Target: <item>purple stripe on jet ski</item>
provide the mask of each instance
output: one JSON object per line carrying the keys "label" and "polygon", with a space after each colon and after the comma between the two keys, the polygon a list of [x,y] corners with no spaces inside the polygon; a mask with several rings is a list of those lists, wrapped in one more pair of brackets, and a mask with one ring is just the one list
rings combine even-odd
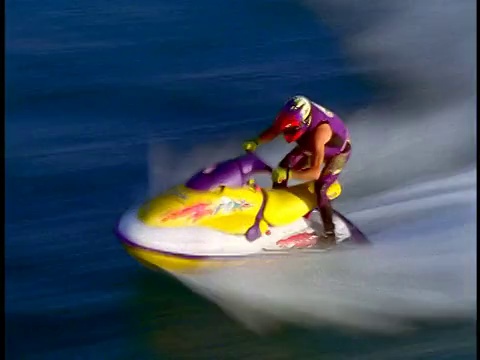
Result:
{"label": "purple stripe on jet ski", "polygon": [[[264,212],[266,205],[267,199],[267,195],[263,188],[262,190],[261,188],[262,198],[262,203],[259,210],[256,215],[254,224],[247,231],[245,235],[248,241],[253,241],[257,239],[262,236],[260,229],[260,225],[259,227],[260,222],[263,218]],[[270,226],[272,225],[267,223],[268,225]]]}

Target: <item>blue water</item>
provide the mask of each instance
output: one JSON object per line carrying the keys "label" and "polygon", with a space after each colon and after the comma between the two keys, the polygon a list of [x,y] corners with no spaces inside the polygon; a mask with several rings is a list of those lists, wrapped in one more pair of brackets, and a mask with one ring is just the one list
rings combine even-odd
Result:
{"label": "blue water", "polygon": [[[397,347],[422,346],[433,349],[416,358],[472,358],[474,343],[459,340],[472,332],[471,324],[447,324],[398,338],[345,334],[333,328],[313,331],[292,327],[280,333],[261,338],[242,327],[213,305],[166,275],[153,273],[137,264],[119,245],[112,232],[117,217],[148,190],[148,144],[163,144],[181,161],[187,149],[218,141],[239,142],[267,125],[285,98],[296,93],[308,94],[343,115],[347,124],[351,113],[383,96],[376,83],[358,71],[343,51],[337,34],[317,19],[310,10],[290,1],[150,1],[103,0],[75,2],[6,0],[6,240],[5,244],[6,298],[6,358],[13,359],[178,359],[182,358],[263,359],[337,358],[373,354],[381,349],[389,359]],[[439,345],[446,342],[453,344],[446,348]]]}

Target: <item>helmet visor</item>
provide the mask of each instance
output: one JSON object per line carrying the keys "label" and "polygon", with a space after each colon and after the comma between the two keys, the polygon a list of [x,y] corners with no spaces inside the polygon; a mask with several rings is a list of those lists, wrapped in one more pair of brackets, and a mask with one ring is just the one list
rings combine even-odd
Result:
{"label": "helmet visor", "polygon": [[303,129],[300,127],[294,126],[296,127],[290,127],[283,130],[283,135],[285,139],[288,143],[290,143],[299,139],[303,132]]}
{"label": "helmet visor", "polygon": [[299,126],[291,126],[293,127],[289,127],[283,130],[284,135],[290,136],[294,136],[295,134],[301,130]]}

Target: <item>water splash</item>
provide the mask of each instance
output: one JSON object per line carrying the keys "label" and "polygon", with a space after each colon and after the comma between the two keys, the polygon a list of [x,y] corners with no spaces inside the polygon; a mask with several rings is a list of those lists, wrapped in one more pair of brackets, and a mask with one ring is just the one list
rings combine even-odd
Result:
{"label": "water splash", "polygon": [[[228,312],[254,330],[262,330],[279,321],[286,321],[309,325],[315,325],[328,323],[371,330],[394,331],[410,328],[414,319],[476,318],[476,267],[475,180],[474,173],[470,171],[461,176],[468,184],[441,197],[436,194],[408,199],[409,194],[434,183],[419,184],[404,192],[407,196],[403,199],[391,193],[386,193],[376,199],[374,207],[371,199],[364,203],[368,208],[351,213],[350,217],[370,232],[369,236],[376,246],[356,251],[331,253],[298,259],[293,257],[278,264],[236,268],[191,276],[177,276],[198,292],[217,302]],[[436,180],[435,185],[446,186],[458,184],[458,177]]]}

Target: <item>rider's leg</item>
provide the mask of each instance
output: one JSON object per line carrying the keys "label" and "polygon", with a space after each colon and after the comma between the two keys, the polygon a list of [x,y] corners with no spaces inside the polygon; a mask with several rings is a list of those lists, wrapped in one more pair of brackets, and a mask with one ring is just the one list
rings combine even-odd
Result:
{"label": "rider's leg", "polygon": [[348,144],[347,148],[341,153],[327,160],[321,176],[315,183],[315,190],[317,197],[318,208],[321,216],[324,228],[323,240],[329,242],[335,242],[335,227],[333,221],[333,209],[330,201],[327,195],[327,190],[337,179],[350,157],[351,151],[350,145]]}

